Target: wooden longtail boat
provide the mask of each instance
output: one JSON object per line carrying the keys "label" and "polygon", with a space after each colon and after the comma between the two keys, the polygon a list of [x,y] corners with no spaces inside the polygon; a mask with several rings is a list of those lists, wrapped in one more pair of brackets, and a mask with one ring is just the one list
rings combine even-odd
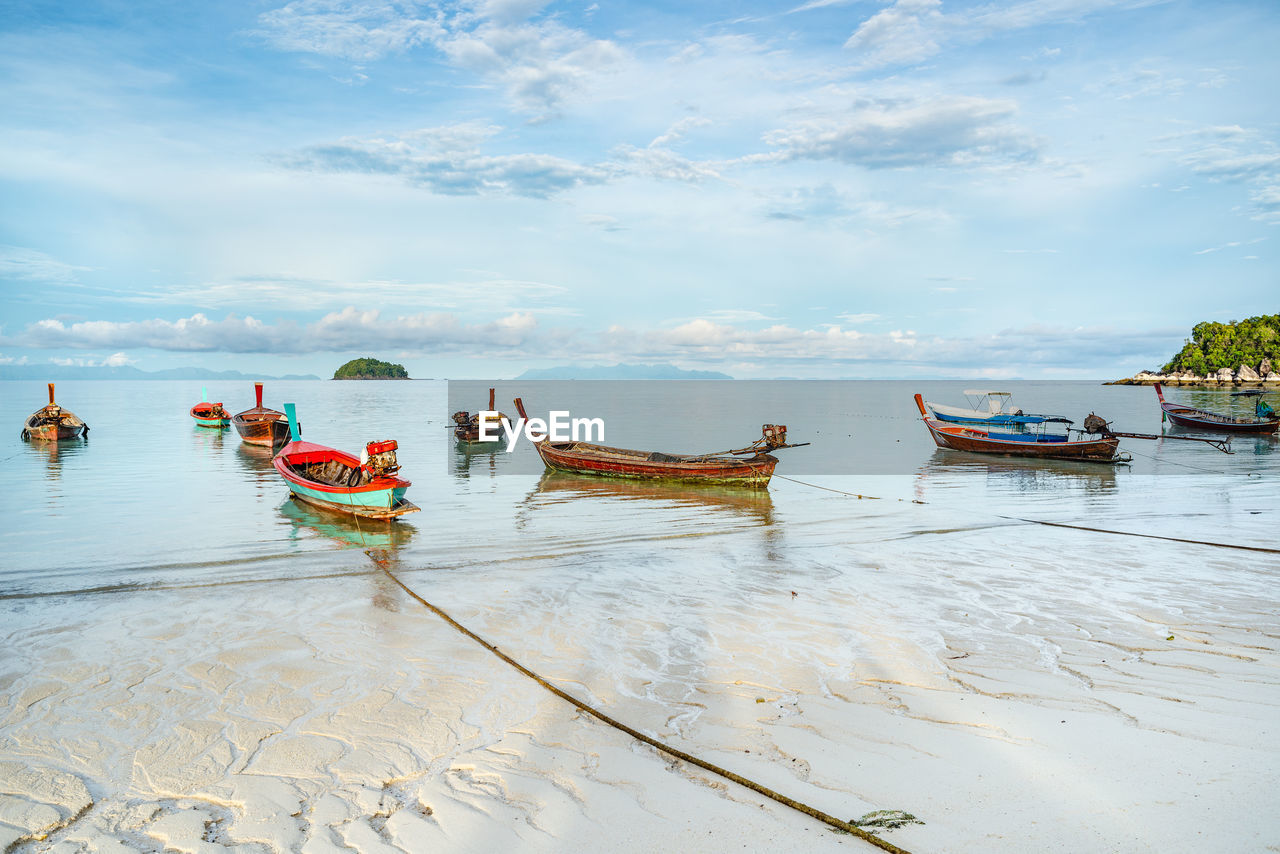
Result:
{"label": "wooden longtail boat", "polygon": [[1010,392],[979,390],[970,389],[963,392],[971,406],[961,407],[938,404],[925,400],[924,404],[935,419],[947,422],[996,424],[1001,425],[1018,425],[1037,424],[1055,420],[1070,423],[1068,419],[1055,416],[1026,413],[1012,405]]}
{"label": "wooden longtail boat", "polygon": [[946,423],[930,417],[920,394],[915,394],[915,400],[921,416],[937,446],[941,448],[976,453],[1102,462],[1124,462],[1116,453],[1120,440],[1116,437],[1071,441],[1068,434],[1049,434],[1043,430],[1011,432],[982,427],[974,424]]}
{"label": "wooden longtail boat", "polygon": [[[779,448],[800,446],[786,444],[786,427],[781,425],[763,425],[761,439],[744,449],[698,455],[685,455],[618,448],[581,442],[552,442],[545,438],[533,444],[547,469],[589,475],[766,488],[779,460],[767,452]],[[528,421],[521,398],[516,398],[514,402],[522,420]]]}
{"label": "wooden longtail boat", "polygon": [[255,382],[256,407],[238,413],[232,417],[231,423],[245,443],[273,447],[284,444],[290,440],[291,436],[287,419],[284,413],[262,406],[263,383]]}
{"label": "wooden longtail boat", "polygon": [[55,401],[55,383],[48,383],[49,403],[28,417],[20,434],[22,440],[46,440],[53,441],[86,437],[90,428],[72,412],[62,409]]}
{"label": "wooden longtail boat", "polygon": [[273,466],[286,481],[294,497],[326,509],[374,519],[391,519],[421,509],[403,497],[411,482],[394,476],[398,469],[395,452],[398,444],[393,440],[368,443],[362,459],[329,447],[301,441],[298,433],[294,403],[285,404],[285,411],[291,431],[291,440],[274,457]]}
{"label": "wooden longtail boat", "polygon": [[202,388],[202,401],[191,408],[190,414],[196,421],[197,426],[216,429],[223,429],[230,425],[230,417],[221,403],[209,403],[207,389]]}
{"label": "wooden longtail boat", "polygon": [[1252,419],[1224,415],[1165,401],[1161,384],[1157,383],[1155,388],[1163,415],[1179,426],[1191,429],[1220,432],[1256,434],[1266,434],[1275,433],[1280,426],[1280,417],[1270,411],[1270,407],[1260,398],[1255,410],[1261,416],[1264,411],[1271,415]]}
{"label": "wooden longtail boat", "polygon": [[[454,435],[457,442],[464,447],[473,446],[498,447],[506,442],[506,434],[501,425],[509,425],[509,419],[505,414],[498,412],[496,416],[488,418],[487,434],[491,437],[483,440],[480,435],[480,413],[471,413],[465,410],[456,412],[451,416],[455,424]],[[488,412],[495,412],[495,388],[489,388],[489,397]]]}

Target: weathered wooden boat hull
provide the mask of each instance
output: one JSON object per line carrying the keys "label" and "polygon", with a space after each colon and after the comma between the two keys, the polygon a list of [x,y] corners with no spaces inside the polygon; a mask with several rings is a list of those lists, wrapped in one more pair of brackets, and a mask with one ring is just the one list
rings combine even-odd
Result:
{"label": "weathered wooden boat hull", "polygon": [[73,413],[63,409],[55,402],[55,383],[48,383],[49,403],[28,417],[20,434],[24,440],[58,441],[87,437],[89,426]]}
{"label": "weathered wooden boat hull", "polygon": [[460,427],[455,429],[454,436],[457,444],[462,448],[493,449],[505,446],[507,440],[505,434],[500,434],[499,438],[495,439],[480,440],[478,429],[472,429]]}
{"label": "weathered wooden boat hull", "polygon": [[1249,419],[1223,415],[1166,401],[1163,396],[1161,384],[1157,383],[1155,388],[1162,411],[1174,424],[1188,429],[1239,434],[1275,434],[1280,427],[1280,419]]}
{"label": "weathered wooden boat hull", "polygon": [[286,482],[295,497],[326,509],[374,519],[390,519],[421,509],[404,498],[404,493],[412,482],[393,477],[379,476],[366,483],[349,486],[340,486],[308,478],[299,470],[299,466],[319,463],[336,462],[351,469],[360,469],[361,463],[355,457],[335,449],[300,441],[293,441],[286,445],[273,459],[273,465]]}
{"label": "weathered wooden boat hull", "polygon": [[290,432],[288,424],[282,413],[266,410],[269,413],[273,413],[273,417],[259,416],[251,410],[234,415],[231,420],[232,425],[245,443],[270,447],[274,447],[289,442]]}
{"label": "weathered wooden boat hull", "polygon": [[[478,419],[479,413],[459,412],[452,415],[458,425],[453,432],[458,446],[465,448],[475,447],[479,449],[496,449],[506,444],[507,440],[505,428],[510,429],[510,421],[504,413],[497,412],[495,419],[497,423],[490,423],[486,432],[492,438],[481,440]],[[495,412],[495,388],[489,388],[489,397],[488,412]]]}
{"label": "weathered wooden boat hull", "polygon": [[[236,414],[230,422],[245,443],[274,447],[287,443],[291,437],[289,423],[284,413],[263,406],[263,382],[255,382],[255,407]],[[297,427],[299,439],[301,436],[301,429],[299,423]]]}
{"label": "weathered wooden boat hull", "polygon": [[1031,441],[1023,437],[1012,439],[993,437],[990,432],[976,427],[941,422],[929,417],[919,394],[916,401],[924,422],[937,446],[946,449],[982,454],[1038,458],[1106,462],[1117,461],[1118,437],[1105,437],[1094,440],[1063,441],[1051,436],[1049,441]]}
{"label": "weathered wooden boat hull", "polygon": [[671,455],[612,448],[584,443],[552,443],[544,441],[534,445],[546,466],[550,470],[596,476],[766,488],[778,462],[777,458],[765,453],[742,459],[689,459]]}
{"label": "weathered wooden boat hull", "polygon": [[24,429],[25,437],[32,440],[54,441],[76,439],[83,437],[86,433],[88,428],[83,422],[73,424],[69,423],[46,423],[31,427],[31,421],[35,418],[34,414]]}
{"label": "weathered wooden boat hull", "polygon": [[991,438],[980,431],[958,427],[953,429],[939,428],[926,421],[937,446],[946,449],[977,453],[1052,459],[1077,460],[1109,462],[1115,459],[1119,440],[1114,438],[1071,442],[1039,442],[1005,441]]}

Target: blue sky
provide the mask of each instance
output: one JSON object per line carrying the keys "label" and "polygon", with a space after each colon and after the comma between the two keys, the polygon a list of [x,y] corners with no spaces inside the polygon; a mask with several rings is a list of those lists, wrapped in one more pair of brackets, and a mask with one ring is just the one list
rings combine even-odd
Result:
{"label": "blue sky", "polygon": [[404,363],[414,376],[510,376],[530,366],[660,361],[743,376],[1103,378],[1160,366],[1200,320],[1228,320],[1277,311],[1280,229],[1280,3],[1087,0],[544,3],[530,0],[447,3],[318,1],[179,4],[120,2],[9,5],[0,24],[0,363],[133,364],[145,370],[187,365],[265,373],[328,372],[350,356],[371,355]]}

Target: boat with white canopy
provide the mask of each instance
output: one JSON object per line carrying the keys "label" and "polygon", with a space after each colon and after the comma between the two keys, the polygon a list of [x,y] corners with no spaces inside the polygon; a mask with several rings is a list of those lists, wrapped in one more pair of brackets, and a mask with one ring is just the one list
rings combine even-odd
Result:
{"label": "boat with white canopy", "polygon": [[976,423],[1010,425],[1043,424],[1047,422],[1072,422],[1060,416],[1026,413],[1013,405],[1010,392],[972,389],[963,391],[969,407],[950,406],[924,401],[925,406],[936,420],[957,423]]}

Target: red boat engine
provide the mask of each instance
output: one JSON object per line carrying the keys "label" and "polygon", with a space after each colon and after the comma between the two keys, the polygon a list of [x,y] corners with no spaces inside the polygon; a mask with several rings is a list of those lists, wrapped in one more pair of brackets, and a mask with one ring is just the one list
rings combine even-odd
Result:
{"label": "red boat engine", "polygon": [[763,424],[762,431],[763,442],[766,448],[772,449],[781,447],[787,445],[787,427],[783,425]]}
{"label": "red boat engine", "polygon": [[374,474],[380,476],[387,476],[392,475],[399,470],[396,453],[399,444],[394,440],[368,442],[362,457],[362,464]]}

